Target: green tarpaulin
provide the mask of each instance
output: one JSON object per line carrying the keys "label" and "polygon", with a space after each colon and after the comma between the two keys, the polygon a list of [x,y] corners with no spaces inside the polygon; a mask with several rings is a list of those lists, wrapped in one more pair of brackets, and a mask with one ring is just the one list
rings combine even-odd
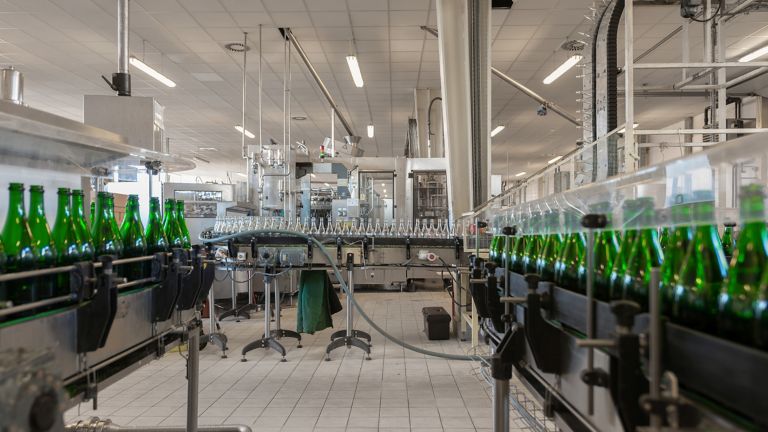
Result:
{"label": "green tarpaulin", "polygon": [[297,313],[297,332],[310,334],[333,326],[331,315],[342,310],[342,305],[331,283],[329,276],[325,270],[305,270],[300,273]]}

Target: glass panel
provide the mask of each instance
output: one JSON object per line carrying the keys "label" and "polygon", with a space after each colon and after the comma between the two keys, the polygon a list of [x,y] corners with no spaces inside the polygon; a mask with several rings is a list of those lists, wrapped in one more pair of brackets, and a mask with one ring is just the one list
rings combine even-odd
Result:
{"label": "glass panel", "polygon": [[359,176],[361,218],[388,224],[395,222],[395,209],[394,172],[389,171],[381,172],[376,172],[362,171]]}

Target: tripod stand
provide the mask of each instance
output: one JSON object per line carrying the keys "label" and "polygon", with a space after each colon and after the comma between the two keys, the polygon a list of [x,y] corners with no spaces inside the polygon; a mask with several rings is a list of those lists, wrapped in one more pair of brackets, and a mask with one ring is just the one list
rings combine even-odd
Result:
{"label": "tripod stand", "polygon": [[[370,361],[370,347],[371,337],[368,333],[358,330],[353,329],[353,309],[352,298],[354,290],[353,275],[353,267],[354,255],[348,252],[347,256],[348,286],[347,285],[348,292],[346,298],[346,329],[335,332],[331,336],[331,341],[326,350],[326,361],[330,361],[330,352],[335,349],[344,346],[350,347],[353,346],[360,348],[367,353],[366,359]],[[367,339],[366,343],[360,338]]]}
{"label": "tripod stand", "polygon": [[[280,328],[280,292],[279,287],[276,281],[273,267],[266,267],[264,277],[264,287],[265,297],[264,312],[264,334],[262,338],[252,342],[243,347],[242,352],[242,362],[248,361],[245,356],[247,352],[251,351],[258,348],[272,349],[280,353],[282,357],[281,361],[286,362],[286,350],[277,340],[283,337],[292,337],[297,339],[299,343],[297,347],[301,349],[301,335],[294,331],[286,330]],[[275,319],[276,329],[271,330],[271,296],[272,286],[274,286],[275,300]]]}

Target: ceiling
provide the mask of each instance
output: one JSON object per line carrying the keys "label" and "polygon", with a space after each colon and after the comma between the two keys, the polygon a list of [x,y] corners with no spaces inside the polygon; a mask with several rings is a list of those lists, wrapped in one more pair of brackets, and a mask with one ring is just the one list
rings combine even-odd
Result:
{"label": "ceiling", "polygon": [[[242,171],[239,134],[233,127],[241,117],[242,55],[227,51],[223,45],[243,40],[243,30],[249,33],[247,128],[257,133],[259,24],[262,28],[263,124],[264,138],[283,139],[284,44],[276,28],[290,26],[358,135],[364,136],[360,144],[368,156],[403,155],[408,118],[413,115],[413,88],[440,88],[437,40],[418,28],[422,25],[436,26],[434,0],[131,0],[131,53],[176,81],[177,87],[169,89],[135,69],[132,73],[134,95],[153,96],[166,108],[166,128],[173,153],[200,154],[211,163],[199,163],[197,175],[225,177],[225,171]],[[116,71],[116,0],[0,0],[0,63],[15,66],[26,74],[25,100],[31,106],[82,121],[84,94],[112,94],[100,77]],[[511,10],[493,10],[492,65],[578,116],[580,82],[576,68],[551,85],[545,86],[540,81],[566,58],[559,46],[568,38],[582,40],[592,24],[586,17],[593,0],[517,0]],[[548,159],[571,149],[582,132],[554,114],[536,116],[537,105],[512,87],[493,78],[492,123],[507,126],[492,142],[495,173],[530,172],[545,165]],[[290,122],[291,141],[302,140],[317,147],[330,132],[330,108],[299,59],[295,55],[291,64],[291,114],[306,116],[307,120]],[[635,54],[643,52],[681,24],[678,6],[637,6],[635,16]],[[642,127],[663,127],[670,119],[701,112],[704,98],[639,99],[636,110]],[[733,19],[726,32],[730,56],[764,43],[768,33],[764,14],[755,13]],[[636,72],[636,85],[670,83],[680,77],[680,71]],[[681,41],[678,35],[643,61],[679,61]],[[365,83],[364,88],[355,88],[344,58],[353,48],[357,53]],[[375,137],[369,140],[364,132],[368,123],[375,124]],[[692,42],[691,53],[701,52],[700,44]],[[336,122],[336,135],[344,134],[340,124]]]}

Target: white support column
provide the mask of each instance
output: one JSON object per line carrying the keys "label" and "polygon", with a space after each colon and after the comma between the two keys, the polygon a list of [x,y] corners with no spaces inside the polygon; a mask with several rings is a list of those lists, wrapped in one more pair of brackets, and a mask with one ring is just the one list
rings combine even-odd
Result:
{"label": "white support column", "polygon": [[625,44],[625,67],[624,71],[625,85],[625,124],[624,153],[624,173],[634,172],[636,168],[637,145],[636,145],[633,125],[634,121],[634,54],[633,1],[625,2],[624,16],[625,36],[624,40]]}
{"label": "white support column", "polygon": [[420,89],[414,89],[414,111],[418,129],[418,145],[415,147],[419,149],[418,157],[431,157],[429,154],[430,152],[427,145],[429,137],[428,136],[427,125],[428,109],[430,101],[430,89]]}
{"label": "white support column", "polygon": [[438,0],[437,5],[437,14],[441,85],[443,97],[445,155],[448,159],[448,189],[451,220],[472,209],[472,187],[470,179],[472,174],[471,142],[470,89],[468,23],[468,6],[466,0]]}

